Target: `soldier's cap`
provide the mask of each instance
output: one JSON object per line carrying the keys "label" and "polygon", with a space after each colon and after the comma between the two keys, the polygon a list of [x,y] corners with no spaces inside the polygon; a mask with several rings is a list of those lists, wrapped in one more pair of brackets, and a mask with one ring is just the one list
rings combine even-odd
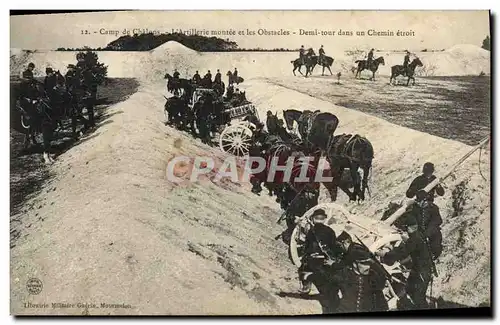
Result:
{"label": "soldier's cap", "polygon": [[342,232],[337,238],[338,243],[339,242],[343,242],[348,240],[351,241],[352,241],[352,238],[347,232],[343,231]]}
{"label": "soldier's cap", "polygon": [[327,217],[326,212],[322,209],[316,209],[311,216],[311,218],[318,219],[326,219]]}
{"label": "soldier's cap", "polygon": [[423,166],[423,171],[434,171],[434,164],[430,162],[426,162]]}
{"label": "soldier's cap", "polygon": [[367,262],[371,261],[371,253],[366,249],[362,247],[355,245],[349,252],[349,259],[354,262]]}
{"label": "soldier's cap", "polygon": [[34,68],[35,67],[34,63],[30,62],[28,65],[28,67],[33,67]]}

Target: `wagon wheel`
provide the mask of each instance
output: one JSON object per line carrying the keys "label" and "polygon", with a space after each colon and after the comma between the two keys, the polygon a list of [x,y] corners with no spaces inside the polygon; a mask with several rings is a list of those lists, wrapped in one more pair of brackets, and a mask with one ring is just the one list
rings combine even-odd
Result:
{"label": "wagon wheel", "polygon": [[244,123],[240,123],[238,124],[229,126],[223,130],[220,136],[220,148],[223,152],[232,154],[233,155],[241,157],[247,155],[249,152],[250,147],[253,141],[253,131]]}

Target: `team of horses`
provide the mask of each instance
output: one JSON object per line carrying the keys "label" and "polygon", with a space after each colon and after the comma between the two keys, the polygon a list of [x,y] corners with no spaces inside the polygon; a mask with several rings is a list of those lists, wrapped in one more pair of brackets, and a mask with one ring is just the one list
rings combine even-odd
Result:
{"label": "team of horses", "polygon": [[[322,76],[324,76],[325,68],[329,70],[331,75],[333,75],[331,70],[334,60],[332,57],[327,56],[323,56],[322,60],[320,60],[319,56],[315,55],[313,50],[311,48],[306,55],[302,59],[298,58],[291,61],[294,67],[292,71],[295,77],[296,75],[295,71],[299,71],[300,74],[306,77],[311,75],[316,65],[319,65],[323,67]],[[415,71],[417,67],[421,67],[424,65],[417,56],[408,65],[406,70],[403,65],[396,65],[391,67],[391,75],[389,83],[391,84],[398,76],[402,75],[408,77],[406,85],[408,86],[411,80],[415,86]],[[368,60],[356,60],[355,62],[356,66],[353,66],[351,70],[354,74],[356,79],[360,77],[362,71],[367,70],[372,72],[372,75],[369,80],[375,81],[375,74],[378,70],[380,65],[385,65],[384,57],[381,56],[371,61],[368,65]],[[305,76],[301,70],[302,65],[306,67],[306,71]]]}
{"label": "team of horses", "polygon": [[[42,139],[43,159],[45,163],[52,163],[53,159],[50,154],[51,150],[51,142],[55,139],[56,133],[63,131],[66,120],[71,120],[72,137],[77,140],[81,133],[77,131],[78,122],[83,124],[83,131],[88,130],[93,122],[93,116],[94,94],[87,91],[82,88],[68,91],[65,86],[65,79],[58,70],[56,73],[58,85],[57,90],[52,90],[44,89],[43,83],[33,80],[32,90],[35,94],[30,98],[20,96],[22,87],[21,82],[17,80],[11,81],[11,112],[11,128],[24,135],[25,139],[24,144],[26,150],[30,144],[37,145],[37,135],[41,135]],[[89,119],[85,118],[82,113],[84,107],[86,107],[89,115]]]}

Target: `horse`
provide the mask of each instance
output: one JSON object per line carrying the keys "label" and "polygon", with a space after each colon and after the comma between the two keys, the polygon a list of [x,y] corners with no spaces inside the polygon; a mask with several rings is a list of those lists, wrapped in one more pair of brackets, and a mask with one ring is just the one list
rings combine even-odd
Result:
{"label": "horse", "polygon": [[235,83],[238,85],[244,82],[244,78],[243,78],[239,76],[234,76],[232,72],[230,71],[229,70],[226,74],[227,77],[228,75],[228,84],[231,85]]}
{"label": "horse", "polygon": [[183,130],[187,129],[187,125],[190,121],[194,129],[194,120],[191,121],[189,112],[190,110],[187,104],[187,100],[186,96],[172,96],[174,97],[166,98],[166,102],[164,107],[167,117],[166,125],[173,125],[179,129]]}
{"label": "horse", "polygon": [[163,79],[167,79],[167,90],[175,95],[180,95],[180,91],[183,90],[185,93],[186,89],[191,88],[191,81],[187,79],[182,78],[178,78],[178,79],[172,77],[170,74],[166,73]]}
{"label": "horse", "polygon": [[372,62],[369,68],[367,65],[367,61],[365,60],[357,60],[354,62],[358,64],[356,73],[355,78],[357,78],[363,70],[367,69],[368,70],[372,71],[372,76],[369,80],[375,81],[375,72],[377,71],[380,64],[385,65],[385,62],[383,57],[382,56],[378,58],[372,61]]}
{"label": "horse", "polygon": [[[296,76],[295,72],[298,68],[300,74],[306,77],[310,74],[310,71],[312,74],[312,70],[317,63],[318,61],[318,56],[315,55],[313,50],[311,48],[305,56],[304,56],[303,60],[300,58],[291,61],[294,67],[292,73],[293,71],[294,76]],[[301,66],[303,65],[307,66],[306,67],[306,74],[304,75],[301,71]]]}
{"label": "horse", "polygon": [[[331,137],[326,154],[334,178],[340,179],[344,170],[349,168],[354,188],[352,194],[346,184],[340,184],[339,186],[349,197],[351,201],[361,201],[365,199],[365,192],[368,187],[368,180],[372,166],[372,161],[374,157],[374,151],[371,142],[367,139],[357,134],[342,134]],[[358,172],[361,167],[364,174],[361,181]]]}
{"label": "horse", "polygon": [[225,85],[223,81],[221,79],[220,82],[214,82],[212,86],[212,89],[216,92],[218,96],[223,96],[225,91]]}
{"label": "horse", "polygon": [[[411,63],[408,66],[408,68],[406,72],[408,78],[406,86],[408,86],[411,78],[413,81],[413,85],[415,85],[415,77],[414,79],[415,70],[417,66],[421,67],[424,65],[418,57],[414,59],[413,59]],[[405,71],[404,67],[401,65],[396,65],[391,67],[391,75],[389,83],[391,84],[393,79],[400,75],[404,75]]]}
{"label": "horse", "polygon": [[302,112],[294,109],[284,110],[283,115],[285,120],[286,126],[289,131],[293,131],[293,123],[296,122],[298,126],[298,130],[305,148],[307,148],[313,151],[318,149],[325,150],[327,149],[328,142],[338,126],[339,122],[338,118],[334,114],[328,113],[322,113],[318,110],[314,111],[314,112],[306,110]]}
{"label": "horse", "polygon": [[[322,72],[322,76],[324,76],[325,68],[326,67],[329,71],[332,76],[333,74],[330,68],[333,64],[334,60],[332,57],[327,56],[323,56],[323,58],[322,62],[319,62],[320,60],[319,56],[312,56],[311,59],[311,63],[312,65],[306,73],[306,77],[309,74],[313,75],[312,74],[313,70],[316,65],[317,64],[323,67]],[[315,62],[316,59],[316,64]]]}

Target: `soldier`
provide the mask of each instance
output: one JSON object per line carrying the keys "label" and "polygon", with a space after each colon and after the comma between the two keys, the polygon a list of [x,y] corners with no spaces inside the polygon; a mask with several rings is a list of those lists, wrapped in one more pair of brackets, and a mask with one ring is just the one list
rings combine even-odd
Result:
{"label": "soldier", "polygon": [[410,58],[410,53],[407,49],[406,52],[405,50],[406,54],[404,58],[403,66],[404,74],[402,75],[407,76],[408,64],[409,66]]}
{"label": "soldier", "polygon": [[321,65],[323,64],[323,61],[325,53],[323,46],[322,44],[318,52],[319,53],[318,64]]}
{"label": "soldier", "polygon": [[440,214],[438,206],[431,201],[428,195],[424,190],[420,190],[417,194],[416,201],[412,204],[401,218],[403,223],[407,224],[409,218],[413,218],[418,221],[419,228],[424,238],[428,242],[429,248],[434,259],[437,259],[441,254],[443,249],[442,242],[442,234],[441,232],[442,218]]}
{"label": "soldier", "polygon": [[[414,198],[418,191],[423,189],[437,178],[433,175],[434,171],[434,166],[431,162],[427,162],[423,165],[422,174],[414,179],[408,189],[405,195],[409,198]],[[430,201],[433,202],[435,195],[443,196],[445,192],[443,187],[438,183],[433,189],[429,191],[428,196]]]}
{"label": "soldier", "polygon": [[234,83],[235,81],[238,85],[238,73],[237,68],[235,68],[233,73],[233,77]]}
{"label": "soldier", "polygon": [[367,69],[371,69],[370,68],[373,61],[374,51],[373,47],[369,52],[367,56]]}
{"label": "soldier", "polygon": [[27,69],[22,73],[22,77],[20,87],[21,92],[20,93],[20,97],[23,98],[33,99],[32,100],[39,98],[39,94],[36,86],[37,82],[34,78],[33,71],[35,67],[34,63],[29,63]]}
{"label": "soldier", "polygon": [[193,83],[197,85],[200,83],[201,79],[200,75],[199,74],[198,70],[196,70],[196,71],[192,78]]}
{"label": "soldier", "polygon": [[221,78],[221,74],[218,68],[217,71],[217,72],[214,79],[214,83],[217,83],[218,84],[222,82]]}
{"label": "soldier", "polygon": [[180,74],[177,69],[174,69],[173,78],[175,79],[179,79],[180,75]]}
{"label": "soldier", "polygon": [[426,300],[426,292],[432,277],[433,268],[433,264],[430,251],[427,242],[419,230],[418,221],[413,217],[408,217],[406,221],[406,229],[408,235],[403,237],[404,243],[388,252],[384,251],[377,251],[375,254],[381,257],[382,262],[389,265],[393,265],[395,261],[401,261],[405,259],[409,256],[411,257],[411,267],[406,286],[406,292],[411,299],[414,306],[418,309],[425,309],[429,306]]}
{"label": "soldier", "polygon": [[56,87],[57,83],[57,77],[54,72],[52,68],[48,67],[46,69],[46,76],[44,80],[44,88],[49,98],[52,98],[54,93],[54,88]]}
{"label": "soldier", "polygon": [[319,273],[317,275],[323,274],[325,270],[325,259],[335,260],[339,253],[336,241],[336,235],[333,229],[324,224],[327,218],[326,212],[322,209],[317,209],[311,216],[313,224],[307,233],[304,244],[304,255],[302,259],[302,263],[298,270],[301,287],[300,292],[307,294],[310,292],[312,282],[308,278],[315,273]]}
{"label": "soldier", "polygon": [[33,71],[35,67],[34,63],[30,62],[32,63],[29,63],[27,68],[22,74],[22,78],[26,80],[26,81],[30,81],[34,79]]}
{"label": "soldier", "polygon": [[389,309],[388,305],[383,293],[386,281],[385,274],[380,270],[381,266],[375,262],[370,252],[363,245],[350,245],[347,256],[345,256],[342,264],[348,262],[342,273],[338,272],[334,277],[334,281],[339,284],[342,295],[338,312],[362,312],[385,311]]}
{"label": "soldier", "polygon": [[299,58],[302,66],[303,65],[305,64],[305,54],[306,56],[304,45],[301,45],[301,47],[299,51]]}
{"label": "soldier", "polygon": [[82,72],[83,81],[82,85],[85,92],[89,95],[86,99],[86,106],[88,115],[89,123],[91,127],[95,126],[94,115],[94,107],[97,95],[97,84],[94,76],[91,69],[84,69]]}

